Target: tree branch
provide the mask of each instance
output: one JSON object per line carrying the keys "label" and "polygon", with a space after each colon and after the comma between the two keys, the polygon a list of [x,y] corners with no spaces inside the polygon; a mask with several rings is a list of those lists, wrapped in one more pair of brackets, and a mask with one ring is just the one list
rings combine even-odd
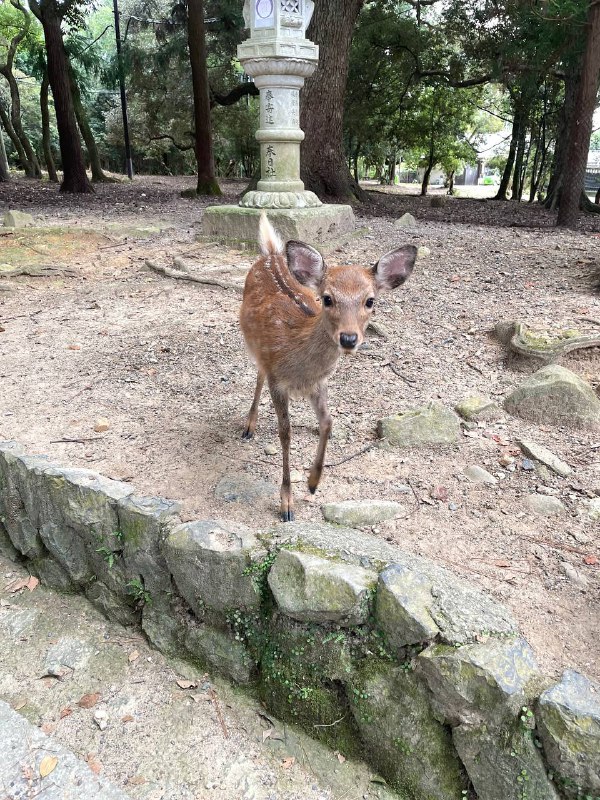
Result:
{"label": "tree branch", "polygon": [[442,70],[430,70],[426,71],[420,71],[416,74],[418,78],[427,77],[441,77],[445,79],[447,83],[447,85],[453,88],[467,88],[491,82],[494,77],[490,74],[481,76],[474,78],[458,81],[454,79],[447,73]]}
{"label": "tree branch", "polygon": [[226,106],[232,105],[240,100],[244,96],[259,96],[259,91],[253,82],[247,82],[238,85],[227,94],[219,94],[210,89],[210,105],[212,109],[215,105]]}
{"label": "tree branch", "polygon": [[[190,150],[194,148],[194,144],[186,145],[182,145],[177,142],[172,135],[166,134],[150,137],[149,136],[148,142],[155,141],[166,139],[169,139],[176,148],[182,152]],[[193,134],[189,134],[193,137]]]}

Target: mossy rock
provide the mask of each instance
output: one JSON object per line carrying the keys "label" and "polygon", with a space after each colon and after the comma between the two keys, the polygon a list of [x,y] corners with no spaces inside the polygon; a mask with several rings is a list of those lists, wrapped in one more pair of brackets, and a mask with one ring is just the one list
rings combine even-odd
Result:
{"label": "mossy rock", "polygon": [[372,659],[365,663],[348,688],[348,695],[354,718],[370,760],[393,787],[404,797],[414,800],[463,800],[468,781],[453,745],[450,731],[435,718],[431,707],[429,691],[419,676],[414,673],[407,663],[404,667]]}

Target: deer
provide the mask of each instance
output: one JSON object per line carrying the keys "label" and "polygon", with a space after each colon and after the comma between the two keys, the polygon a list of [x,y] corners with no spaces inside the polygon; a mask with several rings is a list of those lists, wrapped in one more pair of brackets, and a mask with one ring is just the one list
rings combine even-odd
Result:
{"label": "deer", "polygon": [[247,349],[257,368],[256,388],[242,439],[252,439],[256,429],[260,398],[266,380],[277,418],[283,469],[280,497],[281,521],[294,521],[294,506],[290,475],[290,450],[291,430],[289,412],[289,398],[298,396],[309,399],[318,419],[319,437],[316,455],[309,472],[308,489],[314,495],[321,479],[327,443],[332,431],[332,420],[327,401],[327,382],[342,355],[355,354],[364,340],[366,329],[379,295],[402,285],[412,273],[418,250],[412,245],[404,245],[384,254],[374,266],[344,265],[327,267],[320,252],[306,243],[290,240],[284,245],[263,211],[259,223],[259,244],[261,255],[247,273],[240,313],[240,324]]}

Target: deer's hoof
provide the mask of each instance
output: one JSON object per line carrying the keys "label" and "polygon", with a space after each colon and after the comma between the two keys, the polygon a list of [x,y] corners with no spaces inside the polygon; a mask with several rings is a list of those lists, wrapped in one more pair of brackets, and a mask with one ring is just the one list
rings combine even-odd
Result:
{"label": "deer's hoof", "polygon": [[315,494],[317,489],[317,485],[313,486],[312,487],[309,483],[308,487],[311,494],[313,495]]}
{"label": "deer's hoof", "polygon": [[282,511],[281,514],[281,518],[282,522],[293,522],[295,518],[294,512],[291,510],[287,510],[289,511]]}
{"label": "deer's hoof", "polygon": [[241,438],[242,440],[247,441],[251,440],[254,436],[254,432],[248,428],[246,428]]}

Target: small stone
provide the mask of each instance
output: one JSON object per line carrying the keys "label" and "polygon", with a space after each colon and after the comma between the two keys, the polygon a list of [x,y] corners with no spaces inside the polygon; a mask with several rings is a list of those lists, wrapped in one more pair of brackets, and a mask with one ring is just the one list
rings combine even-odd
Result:
{"label": "small stone", "polygon": [[531,512],[539,516],[548,517],[563,514],[566,510],[563,504],[558,498],[550,496],[536,494],[528,496],[525,500],[526,508]]}
{"label": "small stone", "polygon": [[267,482],[260,479],[255,479],[248,475],[244,474],[235,474],[223,477],[218,483],[215,489],[215,495],[218,499],[228,503],[237,502],[245,503],[251,505],[263,498],[276,496],[277,492],[277,487],[273,484]]}
{"label": "small stone", "polygon": [[305,481],[305,476],[303,472],[296,469],[290,470],[290,479],[291,483],[301,483]]}
{"label": "small stone", "polygon": [[400,218],[396,220],[394,224],[398,227],[407,228],[416,226],[416,219],[412,214],[408,213],[403,214]]}
{"label": "small stone", "polygon": [[103,731],[107,728],[108,724],[108,713],[106,709],[101,707],[95,710],[93,716],[94,721],[101,731]]}
{"label": "small stone", "polygon": [[10,210],[5,213],[3,220],[3,225],[6,227],[19,228],[28,227],[34,224],[34,218],[29,214],[14,210]]}
{"label": "small stone", "polygon": [[94,427],[94,431],[98,433],[107,432],[110,428],[110,421],[106,418],[98,418],[95,422]]}
{"label": "small stone", "polygon": [[424,408],[400,413],[390,417],[379,420],[377,430],[379,437],[385,439],[392,445],[403,447],[418,446],[432,444],[448,444],[455,443],[458,439],[460,431],[459,419],[454,412],[438,403],[430,403]]}
{"label": "small stone", "polygon": [[558,365],[545,366],[533,374],[507,397],[504,404],[507,411],[514,415],[533,422],[596,430],[600,428],[600,402],[592,387],[571,371]]}
{"label": "small stone", "polygon": [[461,401],[454,407],[456,412],[467,421],[489,421],[497,419],[502,416],[502,411],[493,401],[488,398],[477,396],[473,396]]}
{"label": "small stone", "polygon": [[561,562],[560,567],[561,570],[568,580],[580,588],[584,588],[588,586],[588,581],[586,577],[572,566],[569,562]]}
{"label": "small stone", "polygon": [[595,521],[600,520],[600,497],[598,498],[594,498],[590,500],[587,505],[587,513],[590,518]]}
{"label": "small stone", "polygon": [[279,452],[278,447],[274,444],[267,444],[264,449],[265,454],[268,455],[275,455]]}
{"label": "small stone", "polygon": [[426,258],[430,256],[431,254],[431,249],[425,246],[420,246],[419,248],[418,246],[417,257],[420,258]]}
{"label": "small stone", "polygon": [[514,457],[508,454],[503,454],[499,459],[499,463],[501,466],[506,467],[513,465],[515,461]]}
{"label": "small stone", "polygon": [[370,526],[395,517],[402,511],[402,505],[392,501],[366,500],[362,501],[346,501],[322,505],[322,512],[325,520],[337,524],[353,527]]}
{"label": "small stone", "polygon": [[486,484],[492,485],[497,483],[497,479],[485,469],[476,465],[472,465],[467,467],[463,470],[463,474],[473,483]]}
{"label": "small stone", "polygon": [[92,647],[87,643],[81,640],[66,637],[61,639],[49,649],[45,661],[44,669],[46,674],[61,677],[64,673],[66,668],[71,670],[82,669],[88,662],[92,653]]}
{"label": "small stone", "polygon": [[562,477],[566,477],[573,473],[572,468],[549,450],[543,446],[528,440],[521,440],[517,442],[524,454],[546,466],[554,472]]}
{"label": "small stone", "polygon": [[521,463],[521,468],[525,471],[533,471],[535,470],[535,466],[534,462],[530,459],[523,459]]}

